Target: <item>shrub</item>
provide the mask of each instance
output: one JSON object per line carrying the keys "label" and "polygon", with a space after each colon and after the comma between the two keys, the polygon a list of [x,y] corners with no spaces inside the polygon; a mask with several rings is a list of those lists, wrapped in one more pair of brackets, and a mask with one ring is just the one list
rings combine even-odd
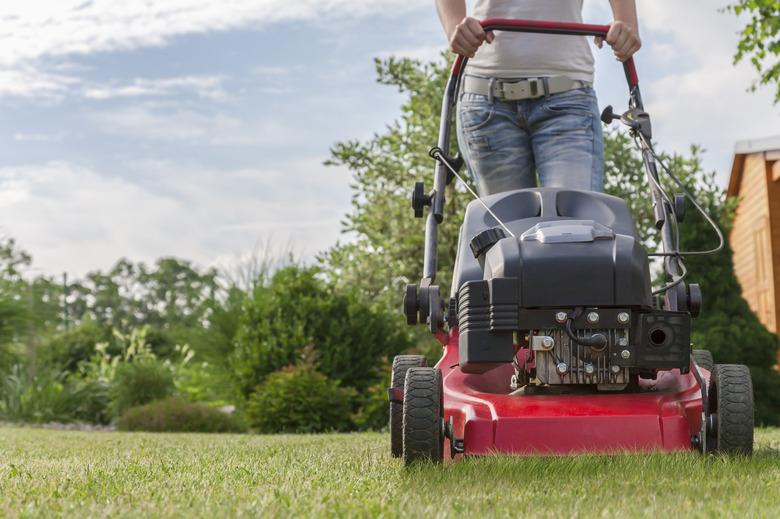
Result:
{"label": "shrub", "polygon": [[770,369],[754,368],[751,367],[751,376],[753,384],[755,399],[755,417],[757,425],[768,426],[780,426],[780,373]]}
{"label": "shrub", "polygon": [[38,351],[38,362],[56,368],[73,372],[81,362],[88,361],[95,352],[95,346],[100,343],[105,343],[108,353],[115,354],[118,350],[110,329],[106,329],[94,320],[87,318],[80,324],[67,331],[57,333],[46,338]]}
{"label": "shrub", "polygon": [[70,375],[63,391],[70,397],[71,405],[62,421],[74,420],[80,422],[107,424],[111,421],[111,404],[108,385],[99,380],[82,378],[77,375]]}
{"label": "shrub", "polygon": [[215,408],[199,403],[192,403],[176,397],[156,401],[140,406],[130,408],[120,417],[117,423],[117,428],[122,431],[179,432],[197,432],[212,433],[245,432],[248,428],[239,418],[222,412]]}
{"label": "shrub", "polygon": [[262,433],[310,433],[330,431],[343,431],[352,428],[351,417],[352,406],[356,393],[354,389],[341,387],[339,382],[331,379],[309,366],[298,366],[282,370],[269,375],[250,397],[247,407],[247,416],[252,427]]}
{"label": "shrub", "polygon": [[364,392],[358,395],[358,409],[352,418],[355,425],[358,430],[383,430],[388,427],[389,411],[389,404],[388,400],[387,389],[390,385],[390,367],[386,366],[385,374],[380,381],[370,387]]}
{"label": "shrub", "polygon": [[58,421],[63,422],[82,421],[94,423],[107,423],[109,419],[109,400],[105,384],[95,380],[86,380],[63,371],[47,368],[40,369],[33,374],[27,372],[19,363],[5,376],[0,379],[0,416],[8,420],[30,422],[43,422]]}
{"label": "shrub", "polygon": [[113,415],[118,417],[131,407],[146,404],[155,400],[162,399],[173,395],[175,387],[172,372],[168,366],[158,361],[150,359],[135,362],[119,363],[116,368],[110,390]]}
{"label": "shrub", "polygon": [[176,388],[176,394],[192,402],[205,402],[211,405],[224,405],[241,399],[241,394],[236,394],[233,374],[226,369],[222,365],[205,362],[196,363],[192,362],[177,368],[174,375]]}
{"label": "shrub", "polygon": [[258,287],[250,300],[245,303],[233,359],[233,367],[244,395],[248,396],[269,374],[298,361],[304,347],[310,345],[318,352],[316,368],[328,377],[341,380],[344,385],[364,390],[378,379],[377,366],[384,358],[390,358],[411,346],[405,329],[396,325],[397,318],[361,297],[356,291],[346,288],[339,289],[321,280],[316,269],[289,267],[277,272],[268,286]]}
{"label": "shrub", "polygon": [[[19,344],[15,344],[20,331],[26,329],[26,319],[28,315],[26,309],[27,303],[14,299],[4,292],[0,285],[0,377],[7,372],[19,361],[20,357]],[[0,242],[0,253],[3,245]]]}

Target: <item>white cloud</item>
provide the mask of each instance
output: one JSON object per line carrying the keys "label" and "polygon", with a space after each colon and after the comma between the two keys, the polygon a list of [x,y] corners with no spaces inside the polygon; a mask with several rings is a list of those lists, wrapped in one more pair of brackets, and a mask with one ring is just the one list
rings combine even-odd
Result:
{"label": "white cloud", "polygon": [[304,67],[300,65],[294,65],[285,67],[279,66],[256,66],[251,68],[250,71],[252,75],[262,77],[287,77],[296,72],[306,71]]}
{"label": "white cloud", "polygon": [[290,162],[282,169],[273,168],[232,171],[211,170],[163,161],[135,163],[129,166],[130,174],[124,177],[106,175],[92,169],[64,162],[0,168],[0,231],[15,237],[23,248],[33,253],[36,266],[49,273],[65,271],[79,275],[96,268],[107,268],[122,256],[150,262],[163,255],[179,255],[206,265],[233,253],[240,254],[252,249],[259,239],[270,239],[274,243],[294,243],[296,252],[307,258],[333,244],[339,237],[339,221],[349,206],[348,174],[336,168],[324,168],[318,158]]}
{"label": "white cloud", "polygon": [[95,124],[97,129],[104,133],[137,140],[164,142],[185,142],[189,144],[200,144],[220,146],[274,146],[287,144],[306,137],[307,132],[306,128],[291,128],[284,122],[267,119],[257,120],[245,120],[221,113],[203,113],[188,109],[173,108],[163,103],[152,102],[111,110],[105,110],[92,113],[88,116]]}
{"label": "white cloud", "polygon": [[16,142],[34,142],[38,143],[47,142],[61,142],[67,135],[63,133],[48,134],[44,133],[15,133],[11,138]]}
{"label": "white cloud", "polygon": [[161,78],[134,78],[131,82],[121,83],[114,81],[103,83],[87,81],[76,75],[45,72],[33,66],[25,65],[16,68],[0,68],[0,97],[12,97],[37,98],[52,101],[61,101],[67,96],[79,97],[84,99],[103,100],[119,98],[170,97],[191,93],[198,97],[214,101],[224,101],[228,97],[224,87],[225,77],[218,75],[195,75]]}
{"label": "white cloud", "polygon": [[[120,2],[113,0],[27,0],[23,2],[7,1],[0,4],[0,95],[53,97],[62,94],[78,78],[53,74],[46,69],[58,66],[40,63],[44,57],[61,59],[72,56],[164,45],[175,38],[184,35],[243,28],[261,28],[270,24],[286,21],[308,21],[335,16],[363,17],[406,12],[424,5],[422,0],[223,0],[128,0]],[[155,85],[145,84],[141,83],[124,87],[91,87],[86,91],[89,97],[132,95],[162,86],[159,82]]]}
{"label": "white cloud", "polygon": [[22,65],[15,68],[0,68],[0,97],[8,96],[29,98],[34,97],[52,100],[60,100],[71,87],[80,83],[78,78],[67,75],[45,72],[31,65]]}
{"label": "white cloud", "polygon": [[180,110],[173,113],[161,110],[155,110],[155,105],[148,106],[140,105],[113,110],[109,110],[93,113],[90,117],[100,131],[109,134],[138,139],[167,142],[184,141],[201,141],[207,137],[216,121],[212,118],[192,111]]}
{"label": "white cloud", "polygon": [[130,49],[153,45],[160,45],[179,35],[247,27],[255,28],[283,21],[308,20],[335,15],[359,17],[407,11],[425,4],[420,0],[252,0],[131,0],[120,2],[112,0],[28,0],[24,2],[4,2],[0,9],[0,64],[8,66],[44,56],[57,56]]}
{"label": "white cloud", "polygon": [[442,52],[446,49],[446,45],[442,44],[443,45],[425,45],[417,47],[400,48],[398,49],[385,51],[378,53],[377,57],[382,58],[387,58],[391,56],[408,58],[425,62],[437,62],[442,61]]}
{"label": "white cloud", "polygon": [[224,78],[220,76],[207,75],[205,76],[187,76],[167,78],[136,78],[128,84],[101,84],[84,87],[83,96],[88,99],[102,100],[116,98],[139,97],[154,97],[175,95],[184,92],[193,92],[199,97],[214,100],[222,100],[227,96],[223,86]]}

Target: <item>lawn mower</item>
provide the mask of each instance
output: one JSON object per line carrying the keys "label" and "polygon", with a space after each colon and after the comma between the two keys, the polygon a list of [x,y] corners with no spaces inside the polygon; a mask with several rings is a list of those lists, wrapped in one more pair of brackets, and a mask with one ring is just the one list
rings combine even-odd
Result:
{"label": "lawn mower", "polygon": [[[627,126],[642,155],[662,252],[649,253],[641,242],[625,200],[602,193],[556,187],[522,189],[478,197],[459,174],[464,160],[449,154],[452,115],[467,58],[460,56],[454,62],[443,99],[438,144],[430,153],[435,162],[434,186],[428,193],[419,181],[412,192],[412,207],[417,218],[426,213],[423,279],[406,287],[403,309],[409,324],[426,324],[443,345],[442,358],[431,368],[422,355],[402,355],[394,358],[389,394],[391,453],[409,463],[491,454],[559,454],[697,450],[704,453],[751,453],[753,444],[753,398],[750,374],[744,365],[716,365],[708,351],[691,349],[691,320],[700,313],[702,297],[699,285],[686,283],[685,255],[719,252],[725,242],[718,226],[653,150],[650,117],[644,110],[633,59],[623,63],[629,90],[628,110],[617,116],[609,106],[600,116],[607,125],[616,119]],[[436,282],[438,229],[444,218],[445,187],[457,177],[472,194],[460,232],[450,294],[446,307]],[[610,26],[521,20],[488,19],[481,22],[484,30],[605,37]],[[720,246],[710,251],[680,251],[679,230],[688,200],[704,216],[720,239]],[[660,256],[663,266],[660,289],[651,289],[650,256]],[[670,196],[659,179],[659,168],[681,190]]]}

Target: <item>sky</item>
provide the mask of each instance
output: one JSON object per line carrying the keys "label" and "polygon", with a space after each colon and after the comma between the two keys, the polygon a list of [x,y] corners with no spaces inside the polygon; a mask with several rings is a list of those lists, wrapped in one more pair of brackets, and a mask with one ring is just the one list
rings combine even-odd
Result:
{"label": "sky", "polygon": [[[347,236],[341,233],[341,221],[350,208],[350,173],[343,168],[323,166],[333,143],[350,139],[366,140],[399,116],[402,99],[394,89],[376,83],[372,58],[396,55],[435,60],[447,44],[430,0],[49,0],[30,0],[0,4],[0,237],[12,237],[34,257],[34,273],[82,275],[90,270],[110,268],[119,257],[148,262],[163,256],[183,257],[203,266],[228,265],[254,250],[261,243],[292,250],[305,261]],[[725,185],[736,141],[780,134],[780,105],[773,105],[771,88],[746,92],[755,76],[748,64],[731,65],[741,21],[718,10],[727,0],[637,0],[643,46],[636,58],[646,108],[651,114],[659,150],[685,152],[693,142],[706,148],[705,165]],[[625,107],[627,97],[621,69],[607,50],[596,51],[596,89],[602,106]],[[584,21],[603,24],[611,19],[608,0],[585,0]]]}

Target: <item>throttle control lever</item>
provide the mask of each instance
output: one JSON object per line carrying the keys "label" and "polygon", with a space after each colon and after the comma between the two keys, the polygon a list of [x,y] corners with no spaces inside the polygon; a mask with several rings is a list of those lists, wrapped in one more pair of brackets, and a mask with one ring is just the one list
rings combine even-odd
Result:
{"label": "throttle control lever", "polygon": [[620,115],[616,115],[612,106],[609,105],[602,111],[600,119],[607,125],[611,124],[614,120],[618,120],[625,125],[644,136],[647,141],[651,140],[652,136],[652,129],[649,114],[642,110],[635,108],[629,110]]}

